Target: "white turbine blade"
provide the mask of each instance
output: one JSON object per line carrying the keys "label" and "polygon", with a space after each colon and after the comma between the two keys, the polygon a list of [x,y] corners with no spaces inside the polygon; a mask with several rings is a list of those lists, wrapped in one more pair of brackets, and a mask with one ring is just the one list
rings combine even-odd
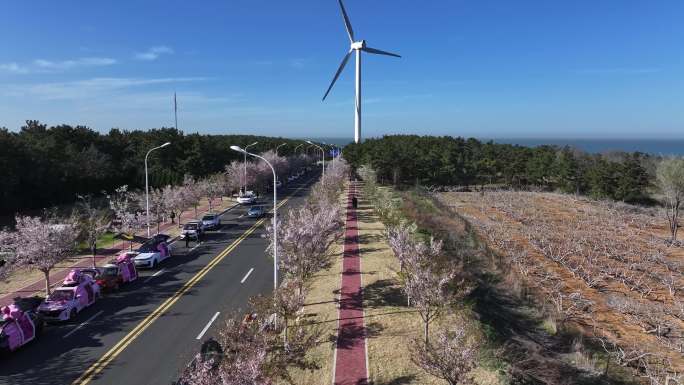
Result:
{"label": "white turbine blade", "polygon": [[345,67],[353,51],[354,50],[350,50],[345,56],[342,61],[332,81],[323,98],[323,100],[325,100],[341,73]]}
{"label": "white turbine blade", "polygon": [[401,58],[401,56],[396,54],[380,50],[368,47],[364,47],[362,50],[369,53],[383,55],[391,56]]}
{"label": "white turbine blade", "polygon": [[351,43],[355,42],[354,41],[354,33],[349,18],[347,14],[344,6],[342,2],[342,0],[338,0],[343,16],[345,24],[346,29]]}

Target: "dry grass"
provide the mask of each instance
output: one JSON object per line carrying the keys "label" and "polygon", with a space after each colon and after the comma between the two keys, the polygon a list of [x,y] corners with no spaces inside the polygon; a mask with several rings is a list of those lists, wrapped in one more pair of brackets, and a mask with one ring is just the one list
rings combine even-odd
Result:
{"label": "dry grass", "polygon": [[[22,269],[13,272],[4,280],[0,281],[0,296],[16,292],[39,281],[42,282],[44,278],[44,274],[36,270],[26,269]],[[69,259],[59,264],[52,270],[51,275],[70,269],[76,264],[79,266],[90,266],[92,256],[88,254],[82,254]],[[222,211],[231,206],[235,203],[235,199],[224,197],[223,201],[219,202],[214,205],[214,211]],[[173,226],[164,231],[173,237],[181,233],[179,226]],[[42,295],[45,290],[20,292],[20,296]],[[98,245],[98,248],[108,248],[120,243],[119,239],[114,241]],[[194,209],[190,209],[185,211],[182,219],[186,220],[194,215]],[[208,206],[207,200],[203,200],[200,204]],[[199,211],[201,216],[203,212]],[[53,286],[56,283],[52,282]]]}

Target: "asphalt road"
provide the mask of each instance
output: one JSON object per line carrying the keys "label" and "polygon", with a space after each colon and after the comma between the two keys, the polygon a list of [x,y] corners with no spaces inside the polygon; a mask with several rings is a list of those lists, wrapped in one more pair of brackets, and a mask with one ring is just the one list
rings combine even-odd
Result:
{"label": "asphalt road", "polygon": [[[271,293],[273,285],[273,261],[266,252],[267,240],[262,237],[267,219],[260,221],[245,217],[247,207],[239,206],[222,214],[222,226],[220,230],[207,233],[201,245],[190,242],[190,248],[185,249],[185,241],[174,243],[173,256],[162,263],[156,271],[141,271],[141,277],[118,292],[110,294],[82,312],[73,323],[47,326],[41,338],[0,360],[0,384],[52,385],[59,384],[87,384],[168,385],[177,379],[179,372],[191,360],[203,341],[215,334],[219,325],[230,315],[241,316],[251,296]],[[278,210],[302,203],[318,173],[311,173],[298,182],[291,183],[279,193],[279,201],[290,197]],[[259,201],[270,210],[273,201],[266,196]]]}

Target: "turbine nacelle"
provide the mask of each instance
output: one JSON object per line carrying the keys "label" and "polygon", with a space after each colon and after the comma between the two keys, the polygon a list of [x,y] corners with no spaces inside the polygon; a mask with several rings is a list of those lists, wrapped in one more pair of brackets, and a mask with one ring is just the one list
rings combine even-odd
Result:
{"label": "turbine nacelle", "polygon": [[360,40],[362,41],[356,41],[351,43],[351,50],[362,50],[366,48],[366,41],[364,40]]}

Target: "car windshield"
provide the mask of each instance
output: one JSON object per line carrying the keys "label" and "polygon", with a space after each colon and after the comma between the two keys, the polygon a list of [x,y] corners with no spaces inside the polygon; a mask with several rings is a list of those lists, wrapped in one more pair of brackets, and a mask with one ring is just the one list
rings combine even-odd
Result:
{"label": "car windshield", "polygon": [[184,225],[184,230],[196,230],[198,226],[196,223],[191,223]]}
{"label": "car windshield", "polygon": [[116,277],[118,274],[118,267],[114,266],[109,266],[111,267],[105,267],[103,271],[103,276],[112,277]]}
{"label": "car windshield", "polygon": [[262,210],[261,207],[253,207],[249,209],[249,211],[254,213],[259,212]]}
{"label": "car windshield", "polygon": [[139,252],[144,253],[155,251],[156,242],[148,242],[144,244],[138,249]]}
{"label": "car windshield", "polygon": [[73,291],[67,290],[55,290],[49,297],[49,301],[68,301],[73,299]]}
{"label": "car windshield", "polygon": [[206,221],[210,221],[215,219],[215,216],[211,215],[207,215],[203,217],[202,220]]}

